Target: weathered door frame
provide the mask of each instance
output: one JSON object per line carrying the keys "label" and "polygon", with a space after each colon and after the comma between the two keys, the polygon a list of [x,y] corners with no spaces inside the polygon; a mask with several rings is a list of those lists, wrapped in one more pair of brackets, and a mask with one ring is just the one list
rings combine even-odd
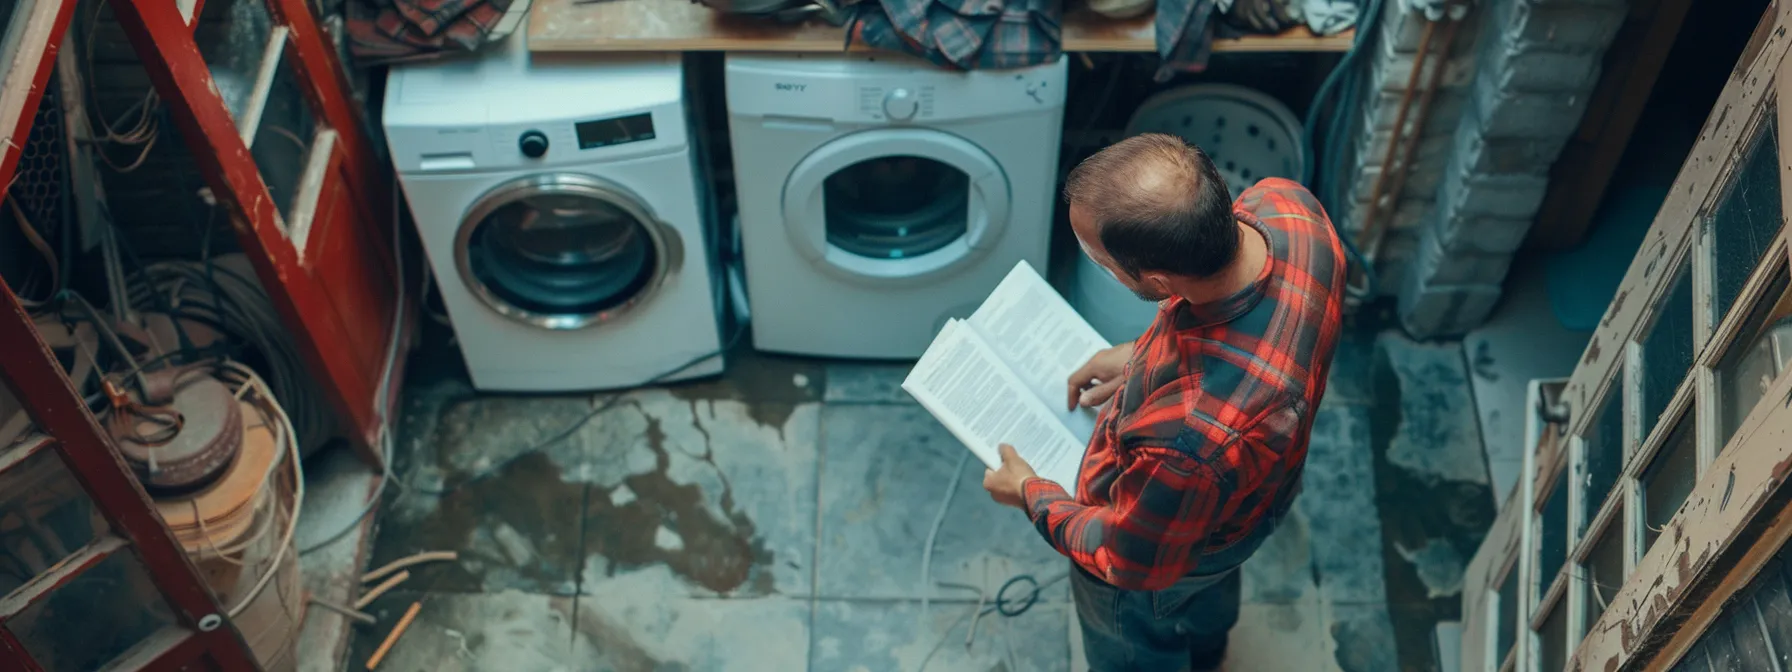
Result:
{"label": "weathered door frame", "polygon": [[[196,569],[152,507],[151,502],[36,331],[33,321],[4,281],[0,279],[0,379],[27,410],[39,432],[12,446],[0,446],[0,473],[18,469],[41,454],[53,453],[107,523],[107,531],[0,599],[0,668],[36,672],[43,669],[36,656],[11,628],[13,622],[109,558],[124,556],[134,559],[157,589],[157,597],[167,604],[175,623],[154,633],[113,662],[113,669],[190,670],[253,670],[259,668],[248,647]],[[17,163],[74,8],[75,0],[26,0],[3,30],[0,55],[8,57],[8,69],[0,78],[0,129],[7,134],[0,144],[0,198],[6,197]]]}
{"label": "weathered door frame", "polygon": [[[1792,371],[1774,377],[1726,442],[1720,434],[1718,372],[1743,339],[1756,337],[1751,318],[1759,308],[1785,305],[1792,292],[1773,284],[1792,276],[1792,249],[1785,217],[1730,307],[1715,306],[1713,217],[1740,175],[1757,132],[1776,124],[1778,140],[1763,147],[1776,153],[1781,213],[1792,213],[1792,101],[1792,62],[1788,58],[1792,3],[1774,3],[1762,19],[1578,365],[1550,414],[1553,423],[1536,445],[1527,447],[1527,469],[1465,576],[1463,670],[1493,670],[1499,581],[1506,563],[1520,569],[1525,588],[1515,626],[1520,636],[1510,665],[1520,670],[1537,670],[1541,637],[1533,633],[1550,609],[1565,609],[1567,670],[1668,669],[1720,614],[1724,598],[1745,585],[1792,533],[1785,481],[1792,476]],[[1567,549],[1562,574],[1537,581],[1539,511],[1557,474],[1567,474],[1570,484],[1586,483],[1588,440],[1608,400],[1622,410],[1622,470],[1605,500],[1585,503],[1585,485],[1568,486]],[[1692,279],[1692,365],[1659,418],[1645,418],[1641,400],[1642,347],[1684,266]],[[1641,485],[1644,473],[1682,426],[1692,429],[1697,455],[1691,493],[1644,553]],[[1607,529],[1621,533],[1625,579],[1598,618],[1590,623],[1583,566]]]}
{"label": "weathered door frame", "polygon": [[[342,65],[304,0],[233,0],[265,3],[273,24],[265,53],[275,60],[263,63],[254,96],[264,99],[282,67],[289,67],[300,86],[315,126],[293,207],[280,211],[251,152],[255,136],[242,130],[260,122],[237,120],[221,96],[191,29],[200,13],[196,5],[189,19],[171,0],[108,0],[218,202],[228,212],[243,249],[360,454],[371,466],[382,466],[381,435],[397,397],[397,384],[381,389],[384,372],[390,370],[390,381],[402,380],[404,348],[388,351],[387,343],[405,343],[415,320],[410,305],[399,305],[401,283],[394,257],[397,221],[391,171],[374,150]],[[261,108],[250,103],[243,114],[258,114]]]}

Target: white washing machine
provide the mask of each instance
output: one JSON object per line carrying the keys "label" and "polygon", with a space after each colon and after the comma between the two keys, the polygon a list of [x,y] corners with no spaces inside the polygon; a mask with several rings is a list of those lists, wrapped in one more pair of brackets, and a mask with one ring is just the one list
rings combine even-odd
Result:
{"label": "white washing machine", "polygon": [[1045,269],[1055,200],[1066,77],[1065,62],[1019,70],[952,72],[907,56],[834,54],[727,55],[725,73],[741,236],[755,347],[769,351],[857,358],[918,358],[947,319],[967,316],[1021,259]]}
{"label": "white washing machine", "polygon": [[[713,266],[714,217],[687,113],[683,63],[679,55],[531,58],[519,34],[472,59],[393,68],[386,91],[383,122],[397,171],[475,388],[498,391],[545,391],[616,388],[640,385],[721,347],[721,275]],[[723,366],[718,355],[659,381],[717,374]]]}

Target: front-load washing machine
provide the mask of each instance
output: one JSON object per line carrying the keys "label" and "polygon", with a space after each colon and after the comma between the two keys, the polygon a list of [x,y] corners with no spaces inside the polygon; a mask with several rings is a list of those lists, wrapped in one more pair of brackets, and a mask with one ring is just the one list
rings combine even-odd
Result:
{"label": "front-load washing machine", "polygon": [[942,70],[916,58],[889,54],[728,54],[725,75],[746,282],[755,346],[761,350],[857,358],[917,358],[948,318],[967,316],[1020,260],[1045,269],[1054,206],[1066,78],[1065,61],[1029,69],[958,72]]}
{"label": "front-load washing machine", "polygon": [[475,388],[498,391],[541,391],[616,388],[719,373],[723,363],[719,355],[665,376],[669,371],[721,348],[720,275],[713,266],[714,219],[687,112],[684,70],[679,55],[655,55],[532,59],[519,34],[472,59],[395,68],[388,79],[383,121],[395,166]]}

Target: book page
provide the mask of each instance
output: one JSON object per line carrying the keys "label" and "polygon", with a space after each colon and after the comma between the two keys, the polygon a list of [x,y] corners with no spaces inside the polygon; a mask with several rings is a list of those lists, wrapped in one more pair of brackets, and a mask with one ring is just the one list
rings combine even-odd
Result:
{"label": "book page", "polygon": [[1085,441],[1093,434],[1096,412],[1092,409],[1065,410],[1067,378],[1094,354],[1110,346],[1024,259],[1012,270],[968,320],[1029,390],[1052,411],[1054,416]]}
{"label": "book page", "polygon": [[1074,487],[1086,444],[1053,418],[1051,412],[1030,392],[974,330],[959,320],[950,321],[901,385],[991,469],[1000,468],[999,443],[1010,443],[1038,474],[1069,489]]}

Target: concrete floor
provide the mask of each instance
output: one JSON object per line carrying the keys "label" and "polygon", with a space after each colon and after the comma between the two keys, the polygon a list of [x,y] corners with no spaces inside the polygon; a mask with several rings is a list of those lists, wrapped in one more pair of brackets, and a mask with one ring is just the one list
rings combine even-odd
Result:
{"label": "concrete floor", "polygon": [[1534,379],[1565,378],[1572,373],[1592,335],[1590,331],[1574,331],[1564,328],[1553,312],[1550,302],[1546,264],[1533,262],[1513,268],[1502,302],[1486,324],[1467,335],[1463,344],[1471,362],[1472,380],[1495,498],[1502,504],[1517,483],[1524,450],[1523,441],[1530,409],[1526,408],[1528,382]]}
{"label": "concrete floor", "polygon": [[[609,399],[609,395],[502,396],[473,393],[450,346],[416,352],[406,390],[396,466],[411,488],[389,488],[366,567],[424,550],[457,549],[461,562],[421,567],[404,586],[369,606],[381,624],[356,627],[347,665],[359,669],[412,600],[425,597],[416,622],[379,668],[392,671],[531,670],[1067,670],[1074,669],[1065,563],[1018,514],[987,499],[976,462],[953,474],[963,448],[898,388],[905,364],[866,364],[737,353],[720,379],[630,392],[562,442],[534,447]],[[1227,670],[1431,670],[1433,626],[1457,617],[1462,568],[1492,518],[1493,502],[1464,352],[1459,344],[1423,345],[1365,327],[1341,348],[1313,434],[1306,484],[1293,516],[1245,567],[1243,620],[1235,630]],[[967,627],[981,588],[989,593],[1020,573],[1049,584],[1037,606],[1014,618],[984,617],[967,648]],[[924,537],[949,486],[954,497],[935,544],[930,588],[920,583]],[[329,646],[319,643],[302,652],[314,669],[329,669]],[[492,477],[466,481],[499,465]]]}

